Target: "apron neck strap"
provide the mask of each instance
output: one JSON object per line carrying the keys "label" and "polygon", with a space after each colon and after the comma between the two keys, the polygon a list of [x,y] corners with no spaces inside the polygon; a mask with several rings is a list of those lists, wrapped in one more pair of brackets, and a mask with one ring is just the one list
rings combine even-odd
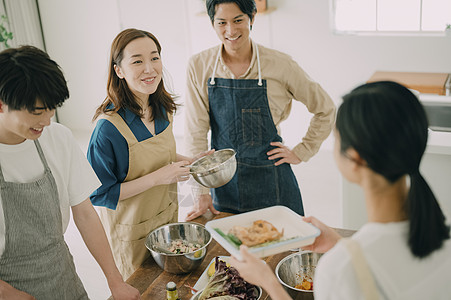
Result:
{"label": "apron neck strap", "polygon": [[258,86],[262,86],[262,82],[261,69],[259,53],[259,50],[256,44],[252,41],[254,47],[256,51],[257,62],[258,70]]}
{"label": "apron neck strap", "polygon": [[214,85],[215,83],[215,79],[214,81],[215,75],[215,74],[217,67],[220,57],[222,49],[222,44],[219,48],[219,50],[216,58],[215,63],[213,70],[212,76],[211,77],[210,84]]}
{"label": "apron neck strap", "polygon": [[[253,48],[254,48],[256,52],[258,71],[258,86],[262,86],[262,82],[261,69],[259,53],[258,46],[252,41]],[[214,79],[220,57],[222,50],[222,44],[219,48],[215,62],[212,75],[210,80],[210,84],[213,85],[215,84],[215,80]]]}
{"label": "apron neck strap", "polygon": [[360,245],[357,241],[350,238],[342,238],[341,241],[350,254],[351,260],[352,265],[365,300],[379,300],[379,294],[374,277],[371,272],[370,268]]}

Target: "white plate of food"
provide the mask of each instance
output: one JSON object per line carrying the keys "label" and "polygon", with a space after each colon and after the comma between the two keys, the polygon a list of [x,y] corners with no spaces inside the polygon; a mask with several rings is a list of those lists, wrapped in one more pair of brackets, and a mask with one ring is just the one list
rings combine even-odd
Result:
{"label": "white plate of food", "polygon": [[241,259],[239,248],[240,243],[248,246],[250,252],[260,257],[265,257],[308,245],[312,244],[316,237],[320,235],[320,230],[309,223],[305,222],[301,216],[285,206],[273,206],[270,207],[219,219],[207,222],[205,226],[215,240],[227,251],[238,259]]}
{"label": "white plate of food", "polygon": [[[248,297],[247,299],[260,299],[263,290],[259,287],[245,282],[239,275],[236,270],[232,271],[224,271],[220,271],[220,275],[215,276],[225,276],[223,277],[216,277],[210,287],[210,292],[214,294],[218,293],[222,295],[229,295],[234,296],[236,292],[241,295],[244,291]],[[194,296],[190,300],[196,299],[202,294],[204,289],[208,289],[211,277],[215,274],[216,269],[215,268],[216,257],[214,257],[201,275],[198,280],[192,288]],[[222,265],[225,262],[228,267],[230,256],[217,256]],[[234,284],[224,284],[225,283],[233,279]],[[230,295],[226,292],[232,293]],[[220,286],[222,283],[224,286]],[[195,289],[198,292],[194,292]],[[231,266],[230,270],[233,269]]]}

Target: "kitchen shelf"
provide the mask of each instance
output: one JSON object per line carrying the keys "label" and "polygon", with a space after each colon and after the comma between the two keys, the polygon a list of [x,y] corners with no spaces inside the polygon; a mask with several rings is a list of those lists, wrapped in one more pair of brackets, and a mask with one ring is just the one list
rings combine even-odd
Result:
{"label": "kitchen shelf", "polygon": [[409,88],[417,91],[421,93],[430,94],[446,95],[446,86],[449,74],[445,73],[433,73],[411,72],[398,72],[376,71],[372,76],[367,82],[372,82],[376,81],[389,80],[397,82],[404,85]]}

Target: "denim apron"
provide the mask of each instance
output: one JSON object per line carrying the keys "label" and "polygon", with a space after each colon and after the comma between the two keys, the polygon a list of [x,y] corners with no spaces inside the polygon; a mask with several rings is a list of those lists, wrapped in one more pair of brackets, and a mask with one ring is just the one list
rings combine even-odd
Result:
{"label": "denim apron", "polygon": [[240,213],[276,205],[284,205],[299,214],[304,215],[301,193],[296,179],[290,165],[286,163],[275,167],[273,160],[268,160],[267,152],[276,147],[270,146],[270,142],[281,142],[282,138],[277,133],[268,104],[266,80],[262,80],[258,47],[254,44],[257,57],[259,79],[233,79],[215,78],[215,73],[222,49],[220,46],[212,75],[208,83],[208,92],[210,112],[211,140],[211,148],[217,149],[232,148],[237,151],[237,171],[231,181],[222,187],[211,189],[214,207],[219,211],[235,213]]}
{"label": "denim apron", "polygon": [[17,289],[25,292],[33,296],[38,300],[74,300],[89,299],[80,279],[76,273],[73,259],[63,238],[62,221],[59,198],[56,183],[37,139],[35,144],[44,167],[44,175],[35,181],[28,183],[22,183],[6,182],[0,166],[0,176],[1,198],[5,222],[5,249],[0,259],[0,279]]}

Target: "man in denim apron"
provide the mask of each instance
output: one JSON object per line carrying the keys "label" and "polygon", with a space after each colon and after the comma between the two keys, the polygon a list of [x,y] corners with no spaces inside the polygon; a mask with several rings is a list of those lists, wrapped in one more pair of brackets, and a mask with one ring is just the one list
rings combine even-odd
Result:
{"label": "man in denim apron", "polygon": [[271,146],[271,142],[281,142],[282,138],[278,134],[269,110],[266,89],[266,80],[214,78],[213,75],[208,85],[208,91],[210,108],[211,136],[211,149],[234,148],[237,153],[237,172],[231,181],[224,186],[212,190],[215,208],[220,211],[235,213],[243,212],[275,205],[284,205],[303,216],[304,213],[300,191],[295,177],[290,165],[285,163],[275,167],[273,160],[268,160],[268,152],[276,147]]}
{"label": "man in denim apron", "polygon": [[[185,137],[189,154],[207,148],[207,132],[211,127],[211,149],[234,148],[237,153],[237,172],[231,181],[223,186],[212,190],[213,202],[207,191],[202,191],[193,211],[188,214],[187,221],[195,218],[209,209],[214,213],[218,211],[239,213],[275,205],[285,205],[301,215],[304,214],[301,194],[291,165],[306,161],[317,152],[322,142],[330,134],[335,114],[335,107],[330,98],[318,84],[310,79],[306,73],[287,55],[254,43],[249,37],[256,11],[255,0],[207,0],[206,5],[214,29],[222,42],[220,46],[209,49],[193,56],[188,64],[188,92]],[[289,116],[292,98],[304,103],[309,111],[314,114],[309,130],[301,143],[291,149],[282,144],[282,139],[278,133],[277,126]]]}

